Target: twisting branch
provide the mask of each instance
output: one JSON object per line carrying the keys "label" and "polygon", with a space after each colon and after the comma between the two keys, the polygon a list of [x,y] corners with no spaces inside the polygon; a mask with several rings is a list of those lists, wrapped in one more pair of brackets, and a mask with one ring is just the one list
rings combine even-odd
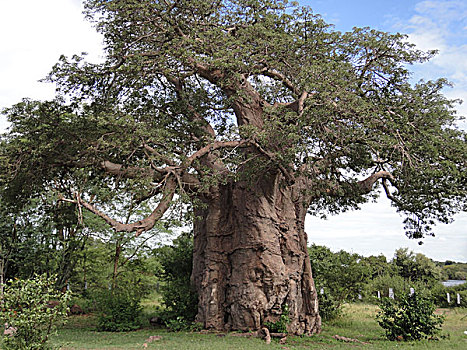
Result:
{"label": "twisting branch", "polygon": [[139,236],[140,234],[153,228],[156,222],[160,219],[170,206],[175,193],[177,183],[174,174],[168,174],[165,185],[165,192],[163,197],[157,206],[150,215],[143,219],[133,223],[128,224],[124,224],[112,218],[98,209],[93,205],[85,201],[78,195],[76,195],[76,200],[61,198],[59,199],[62,201],[73,203],[80,205],[101,218],[117,232],[136,232],[135,236]]}
{"label": "twisting branch", "polygon": [[106,160],[101,162],[101,166],[103,170],[109,174],[126,178],[133,178],[140,177],[144,175],[152,177],[157,176],[154,170],[150,168],[132,167],[125,167],[121,164],[114,163]]}
{"label": "twisting branch", "polygon": [[[393,202],[400,206],[402,206],[402,203],[395,197],[394,196],[390,191],[387,183],[387,179],[384,178],[382,181],[382,184],[387,198],[391,200]],[[390,181],[392,185],[394,183]]]}
{"label": "twisting branch", "polygon": [[286,87],[292,92],[299,97],[300,93],[300,92],[293,82],[280,72],[274,69],[264,68],[261,72],[262,75],[281,81],[284,85]]}
{"label": "twisting branch", "polygon": [[[202,148],[184,160],[181,165],[168,166],[163,169],[166,174],[162,181],[165,185],[153,193],[163,193],[163,196],[158,205],[148,217],[133,223],[122,223],[112,218],[108,215],[99,210],[96,206],[83,200],[78,193],[74,194],[75,199],[67,199],[62,196],[59,200],[72,203],[77,204],[81,212],[81,207],[83,207],[101,218],[117,232],[136,232],[136,236],[153,228],[155,224],[164,214],[170,206],[178,186],[183,188],[187,181],[191,184],[195,183],[196,178],[192,175],[185,172],[192,164],[196,160],[218,149],[227,148],[245,147],[251,144],[249,140],[241,140],[237,141],[217,141]],[[119,176],[125,176],[131,178],[137,176],[142,169],[138,168],[125,168],[121,165],[109,161],[105,161],[100,164],[108,173]],[[151,169],[148,174],[154,175],[158,173]]]}
{"label": "twisting branch", "polygon": [[[381,179],[388,180],[392,183],[396,180],[390,172],[386,171],[380,171],[373,174],[367,178],[363,180],[357,182],[356,194],[360,195],[367,194],[371,192],[376,182]],[[339,188],[339,184],[335,184],[325,190],[326,194],[330,196],[340,196]]]}
{"label": "twisting branch", "polygon": [[173,166],[177,165],[176,164],[173,160],[166,157],[161,154],[156,150],[150,146],[145,143],[143,145],[144,150],[145,150],[154,155],[159,159],[168,165]]}
{"label": "twisting branch", "polygon": [[358,184],[363,194],[370,193],[373,188],[374,184],[380,179],[389,179],[391,182],[395,180],[393,176],[390,172],[386,171],[380,171],[376,173],[363,180],[358,182]]}
{"label": "twisting branch", "polygon": [[[111,175],[118,176],[124,178],[131,179],[143,176],[147,176],[152,178],[155,181],[159,182],[163,180],[165,175],[176,169],[180,169],[180,166],[173,162],[172,161],[170,166],[158,168],[151,169],[153,168],[129,167],[125,167],[121,164],[114,163],[110,161],[102,161],[101,165],[104,171]],[[181,179],[183,183],[192,189],[199,185],[199,181],[194,175],[184,172],[186,173],[181,174]],[[157,191],[152,194],[154,195],[160,192]]]}
{"label": "twisting branch", "polygon": [[229,148],[246,147],[250,145],[250,140],[240,140],[238,141],[216,141],[200,149],[189,157],[186,160],[182,162],[182,168],[186,168],[191,165],[194,161],[215,150],[223,148]]}
{"label": "twisting branch", "polygon": [[272,106],[275,107],[282,106],[290,109],[300,115],[301,115],[304,109],[304,104],[305,100],[311,95],[307,92],[305,91],[301,94],[300,98],[292,102],[288,103],[276,103]]}

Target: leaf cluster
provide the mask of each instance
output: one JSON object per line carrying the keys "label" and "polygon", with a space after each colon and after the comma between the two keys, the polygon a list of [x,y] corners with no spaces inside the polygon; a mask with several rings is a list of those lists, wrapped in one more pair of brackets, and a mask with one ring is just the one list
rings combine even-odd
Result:
{"label": "leaf cluster", "polygon": [[10,281],[4,292],[1,308],[0,317],[2,324],[6,324],[12,332],[12,335],[3,335],[3,349],[23,349],[28,350],[49,348],[47,344],[48,337],[55,329],[58,325],[63,323],[67,315],[68,308],[67,304],[71,297],[71,292],[67,291],[63,293],[55,289],[55,276],[48,277],[45,275],[37,275],[33,278],[25,280],[16,279]]}
{"label": "leaf cluster", "polygon": [[434,315],[435,307],[431,300],[416,293],[409,296],[404,296],[397,301],[387,298],[383,299],[380,305],[381,310],[377,316],[377,320],[380,326],[384,329],[389,340],[417,340],[431,338],[439,332],[444,319],[441,315]]}

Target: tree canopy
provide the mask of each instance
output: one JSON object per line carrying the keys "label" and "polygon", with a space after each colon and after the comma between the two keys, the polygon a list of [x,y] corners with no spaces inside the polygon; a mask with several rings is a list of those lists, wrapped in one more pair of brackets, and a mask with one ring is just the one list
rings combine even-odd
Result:
{"label": "tree canopy", "polygon": [[[376,182],[404,216],[407,234],[416,239],[430,233],[435,221],[448,222],[453,214],[466,208],[466,133],[456,128],[455,102],[442,95],[446,79],[410,84],[408,65],[428,60],[436,52],[422,52],[409,43],[405,35],[385,33],[367,28],[358,28],[346,33],[336,31],[309,8],[274,0],[163,0],[86,0],[86,15],[103,35],[106,55],[104,63],[86,62],[85,54],[60,58],[46,80],[57,84],[56,100],[44,102],[25,100],[3,111],[11,123],[8,133],[2,136],[0,150],[2,199],[19,207],[45,189],[53,189],[58,199],[72,202],[98,215],[118,231],[141,233],[152,228],[157,221],[197,203],[197,194],[208,192],[214,184],[245,179],[250,181],[272,169],[277,169],[288,184],[306,179],[310,213],[335,212],[355,207],[373,197]],[[111,215],[123,208],[132,213],[132,222]],[[142,203],[151,207],[147,210],[135,211]]]}

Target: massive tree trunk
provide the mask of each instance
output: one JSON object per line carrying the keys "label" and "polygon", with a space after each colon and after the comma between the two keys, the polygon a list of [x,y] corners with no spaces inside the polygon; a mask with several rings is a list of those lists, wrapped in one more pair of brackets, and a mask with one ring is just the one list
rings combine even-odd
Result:
{"label": "massive tree trunk", "polygon": [[295,334],[308,334],[319,332],[321,323],[318,311],[317,295],[312,278],[310,263],[307,250],[307,239],[304,227],[306,208],[300,184],[286,185],[280,173],[267,175],[254,183],[234,182],[211,189],[211,195],[203,198],[205,205],[197,209],[194,230],[194,263],[192,279],[199,296],[199,306],[197,320],[209,329],[222,330],[257,330],[266,322],[277,322],[285,303],[288,307],[290,320],[288,331]]}

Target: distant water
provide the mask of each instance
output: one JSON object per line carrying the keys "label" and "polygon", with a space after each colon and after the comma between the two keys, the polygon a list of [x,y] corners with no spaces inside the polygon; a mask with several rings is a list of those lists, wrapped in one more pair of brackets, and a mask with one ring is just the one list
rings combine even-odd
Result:
{"label": "distant water", "polygon": [[448,281],[443,281],[442,284],[447,287],[450,287],[460,285],[466,283],[466,280],[446,280]]}

